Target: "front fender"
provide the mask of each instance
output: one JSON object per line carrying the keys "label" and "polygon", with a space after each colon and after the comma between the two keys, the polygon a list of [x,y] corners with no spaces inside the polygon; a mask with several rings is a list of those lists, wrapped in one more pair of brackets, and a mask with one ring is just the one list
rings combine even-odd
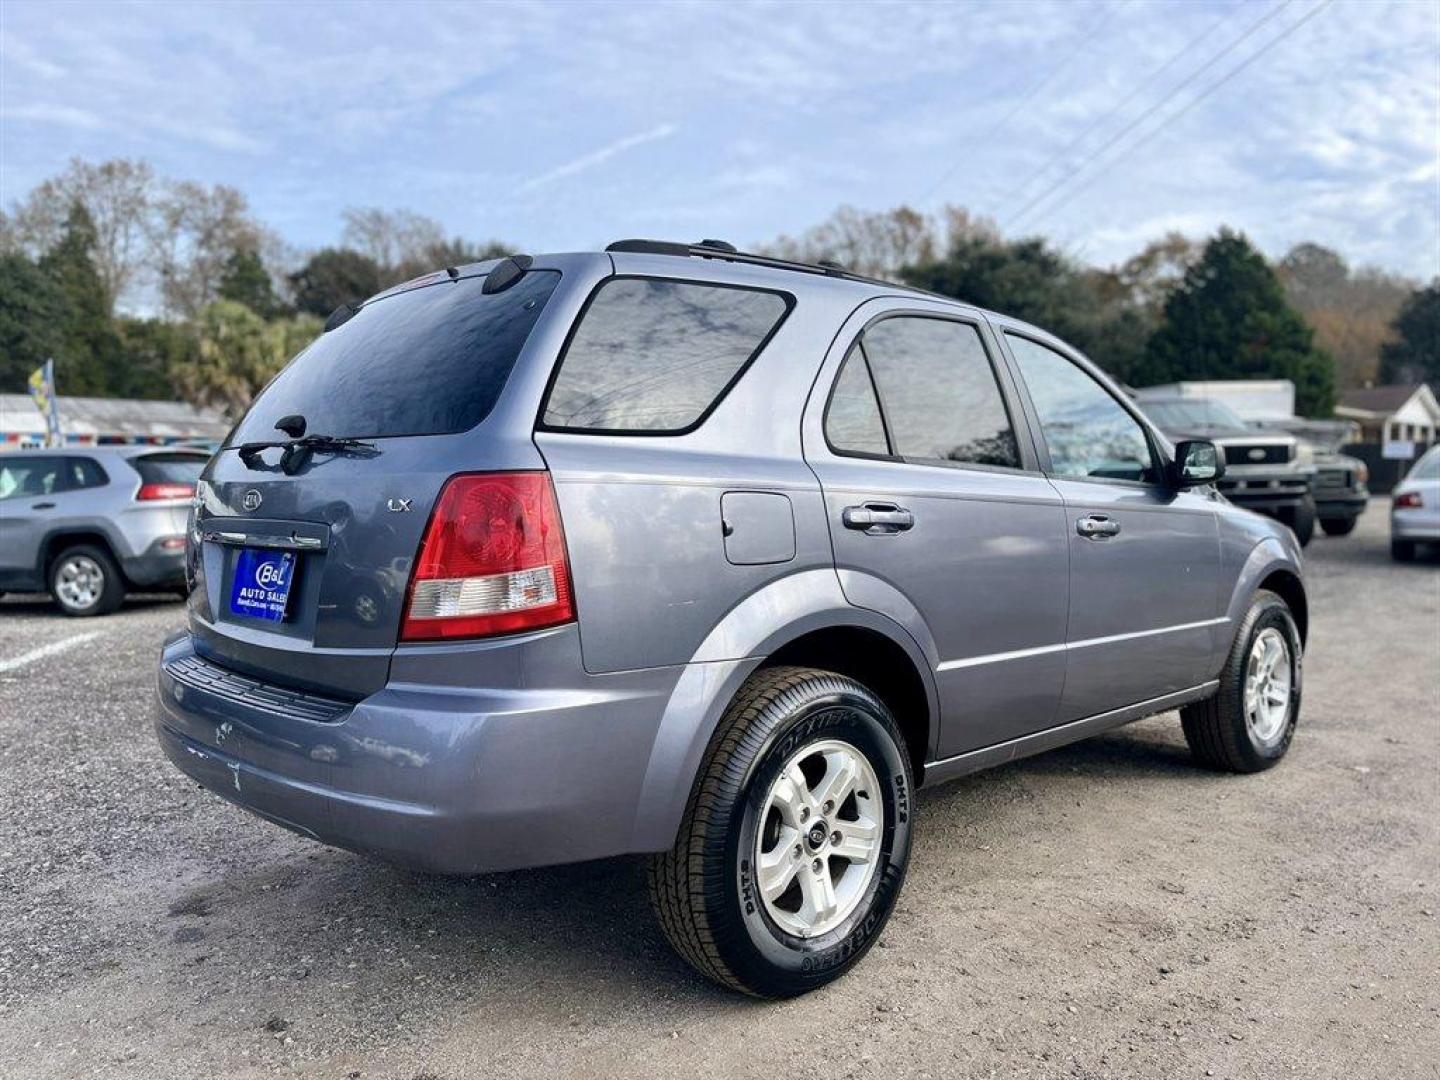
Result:
{"label": "front fender", "polygon": [[[1225,609],[1231,631],[1240,626],[1257,590],[1265,580],[1278,571],[1283,571],[1303,581],[1301,560],[1297,548],[1275,535],[1261,540],[1253,546],[1235,573],[1231,590]],[[1217,672],[1222,668],[1232,643],[1229,635],[1217,643],[1217,650],[1212,667]]]}
{"label": "front fender", "polygon": [[[704,754],[721,716],[742,684],[773,652],[809,633],[827,628],[854,627],[878,632],[904,650],[921,674],[932,717],[939,714],[932,667],[923,649],[904,627],[882,614],[850,605],[832,568],[803,571],[771,582],[736,605],[706,637],[681,675],[665,707],[652,747],[636,812],[632,851],[667,850],[673,843]],[[938,736],[938,725],[932,726],[931,742]]]}

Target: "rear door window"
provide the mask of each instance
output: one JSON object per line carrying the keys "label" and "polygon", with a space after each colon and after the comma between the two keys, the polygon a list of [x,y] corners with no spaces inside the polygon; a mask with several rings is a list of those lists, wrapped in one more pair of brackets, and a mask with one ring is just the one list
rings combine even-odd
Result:
{"label": "rear door window", "polygon": [[108,477],[100,465],[91,458],[76,457],[68,459],[68,489],[77,490],[104,486],[108,481]]}
{"label": "rear door window", "polygon": [[838,375],[825,417],[825,435],[832,449],[839,453],[872,456],[888,456],[891,452],[872,378],[861,346],[857,341],[847,356]]}
{"label": "rear door window", "polygon": [[867,328],[861,341],[879,394],[894,452],[908,461],[957,463],[1010,468],[1021,468],[1017,444],[996,377],[977,328],[966,322],[916,316],[887,318]]}
{"label": "rear door window", "polygon": [[779,293],[745,288],[654,279],[618,278],[606,282],[592,297],[563,356],[543,412],[543,425],[550,429],[675,434],[695,428],[718,403],[776,331],[791,307],[789,298]]}
{"label": "rear door window", "polygon": [[273,424],[288,414],[305,416],[308,434],[355,438],[456,433],[473,427],[489,414],[523,346],[561,277],[554,271],[530,271],[506,291],[483,294],[483,277],[477,276],[418,287],[372,300],[344,324],[320,336],[291,362],[262,393],[226,444],[279,439]]}

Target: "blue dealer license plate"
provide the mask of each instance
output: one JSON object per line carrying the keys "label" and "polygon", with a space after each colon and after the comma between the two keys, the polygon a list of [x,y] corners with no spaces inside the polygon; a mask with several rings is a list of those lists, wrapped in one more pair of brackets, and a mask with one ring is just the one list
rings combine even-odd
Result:
{"label": "blue dealer license plate", "polygon": [[286,616],[288,601],[296,570],[296,555],[292,552],[247,548],[239,553],[230,599],[230,611],[235,614],[272,621],[282,621]]}

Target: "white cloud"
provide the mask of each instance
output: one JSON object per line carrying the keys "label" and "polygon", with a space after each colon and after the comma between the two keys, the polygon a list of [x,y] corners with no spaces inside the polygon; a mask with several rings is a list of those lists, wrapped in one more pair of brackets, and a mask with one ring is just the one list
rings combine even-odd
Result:
{"label": "white cloud", "polygon": [[102,119],[91,111],[71,106],[38,102],[34,103],[0,109],[0,115],[7,119],[42,124],[46,124],[85,129],[98,129],[104,126]]}
{"label": "white cloud", "polygon": [[[1075,174],[1075,164],[1270,9],[1243,3],[1052,2],[666,5],[661,19],[653,3],[364,5],[337,20],[329,3],[187,5],[50,2],[6,0],[0,80],[6,110],[0,140],[7,191],[23,193],[72,157],[146,156],[169,175],[238,185],[259,212],[301,244],[333,242],[344,205],[407,205],[466,235],[507,237],[531,250],[573,250],[642,224],[647,232],[763,239],[804,229],[842,203],[877,209],[915,200],[949,174],[926,208],[950,201],[1002,219],[1058,178],[1065,194],[1021,222],[1112,262],[1169,222],[1202,233],[1224,223],[1246,230],[1271,250],[1308,238],[1424,277],[1440,270],[1436,173],[1440,126],[1440,30],[1432,3],[1339,0],[1175,123],[1155,117],[1156,135],[1124,157]],[[1195,90],[1318,2],[1295,0],[1256,38],[1198,81]],[[1119,105],[1118,111],[1037,178],[1065,145]],[[1144,77],[1173,56],[1174,65],[1150,85]]]}

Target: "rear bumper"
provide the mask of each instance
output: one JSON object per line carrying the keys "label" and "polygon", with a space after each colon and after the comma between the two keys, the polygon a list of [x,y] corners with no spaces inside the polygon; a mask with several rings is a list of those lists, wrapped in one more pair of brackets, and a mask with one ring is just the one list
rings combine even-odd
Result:
{"label": "rear bumper", "polygon": [[1433,542],[1440,542],[1440,514],[1426,508],[1416,510],[1391,511],[1391,535],[1393,539]]}
{"label": "rear bumper", "polygon": [[[188,633],[166,644],[158,674],[156,734],[169,760],[201,786],[261,816],[321,842],[438,872],[471,873],[593,859],[632,851],[637,808],[658,726],[681,669],[653,669],[602,676],[584,674],[574,626],[511,640],[507,651],[528,650],[528,662],[513,655],[502,665],[494,665],[496,648],[470,645],[472,671],[528,670],[530,677],[573,673],[540,690],[513,685],[481,689],[395,681],[356,704],[266,687],[197,656]],[[454,658],[454,645],[427,651]]]}
{"label": "rear bumper", "polygon": [[170,550],[162,546],[168,538],[159,538],[152,542],[143,554],[121,559],[122,570],[130,585],[141,587],[179,587],[185,584],[185,553],[183,545]]}

